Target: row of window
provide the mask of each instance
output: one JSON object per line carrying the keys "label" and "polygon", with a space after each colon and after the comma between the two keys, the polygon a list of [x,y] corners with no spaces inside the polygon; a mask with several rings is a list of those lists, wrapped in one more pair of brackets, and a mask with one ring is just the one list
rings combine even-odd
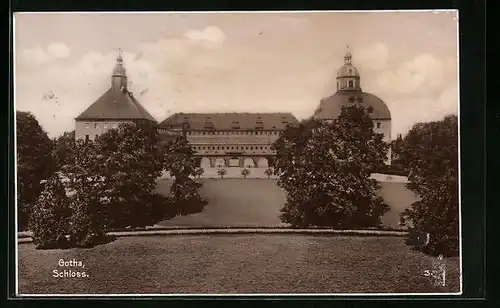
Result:
{"label": "row of window", "polygon": [[[103,123],[103,128],[116,128],[118,127],[118,123],[114,123],[110,124],[106,123]],[[90,128],[90,123],[85,123],[85,126],[87,129]],[[94,123],[94,128],[99,128],[99,123]]]}
{"label": "row of window", "polygon": [[187,132],[188,135],[279,135],[279,132],[275,131],[194,131],[190,132]]}
{"label": "row of window", "polygon": [[268,150],[272,148],[269,146],[192,146],[193,149],[198,150],[260,150]]}

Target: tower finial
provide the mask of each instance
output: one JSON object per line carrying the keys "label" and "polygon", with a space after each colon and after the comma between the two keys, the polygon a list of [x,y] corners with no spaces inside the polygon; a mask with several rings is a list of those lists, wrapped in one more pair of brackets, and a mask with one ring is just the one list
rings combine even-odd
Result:
{"label": "tower finial", "polygon": [[347,51],[344,57],[344,59],[346,64],[350,64],[351,63],[352,55],[350,52],[350,46],[348,45],[347,44],[346,49]]}
{"label": "tower finial", "polygon": [[117,62],[123,62],[123,58],[122,56],[123,52],[121,48],[118,48],[118,51]]}

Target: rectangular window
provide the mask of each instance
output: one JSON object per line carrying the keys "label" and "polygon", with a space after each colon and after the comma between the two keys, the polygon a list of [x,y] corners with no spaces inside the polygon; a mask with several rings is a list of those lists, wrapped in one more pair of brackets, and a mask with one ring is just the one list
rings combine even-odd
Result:
{"label": "rectangular window", "polygon": [[95,123],[94,126],[94,128],[98,128],[98,123]]}
{"label": "rectangular window", "polygon": [[89,129],[87,128],[89,128],[89,123],[85,123],[85,128]]}
{"label": "rectangular window", "polygon": [[379,122],[377,122],[377,128],[380,128],[381,127],[381,123]]}
{"label": "rectangular window", "polygon": [[90,138],[89,137],[89,135],[85,135],[85,139],[87,142]]}
{"label": "rectangular window", "polygon": [[108,125],[106,124],[108,123],[104,123],[103,126],[105,129],[106,129]]}

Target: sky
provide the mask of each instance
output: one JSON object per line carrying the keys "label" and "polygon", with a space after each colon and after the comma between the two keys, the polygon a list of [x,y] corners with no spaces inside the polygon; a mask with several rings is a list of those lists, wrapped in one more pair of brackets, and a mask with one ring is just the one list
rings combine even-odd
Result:
{"label": "sky", "polygon": [[123,50],[124,65],[129,79],[129,89],[158,122],[177,112],[290,112],[300,120],[310,117],[322,99],[336,92],[335,76],[348,49],[352,54],[352,62],[360,72],[362,90],[380,97],[389,107],[392,117],[392,137],[405,133],[417,122],[438,120],[449,114],[458,114],[458,15],[456,11],[424,12],[394,11],[389,12],[202,13],[16,13],[14,19],[14,82],[16,110],[32,112],[51,138],[74,129],[74,119],[111,86],[111,74],[119,49]]}

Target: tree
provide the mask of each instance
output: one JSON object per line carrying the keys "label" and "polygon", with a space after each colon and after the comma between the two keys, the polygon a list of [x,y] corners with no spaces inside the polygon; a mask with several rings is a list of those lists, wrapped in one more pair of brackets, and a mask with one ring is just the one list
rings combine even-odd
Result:
{"label": "tree", "polygon": [[177,210],[176,214],[184,215],[201,212],[206,204],[206,202],[201,196],[199,192],[201,184],[190,178],[198,174],[199,178],[203,174],[204,170],[198,167],[198,162],[190,145],[185,136],[179,136],[175,139],[170,141],[163,145],[163,157],[164,169],[169,171],[174,178],[174,182],[170,191],[170,195]]}
{"label": "tree", "polygon": [[201,177],[204,173],[204,169],[200,167],[197,167],[194,172],[194,174],[199,180]]}
{"label": "tree", "polygon": [[96,139],[97,156],[101,161],[98,171],[104,183],[105,197],[107,201],[106,209],[107,215],[107,226],[110,228],[141,227],[151,224],[151,213],[153,204],[146,204],[144,200],[158,200],[152,197],[156,187],[156,179],[161,175],[164,164],[164,155],[160,146],[156,124],[148,121],[138,121],[131,123],[121,123],[117,129],[110,130]]}
{"label": "tree", "polygon": [[223,176],[227,174],[227,170],[223,168],[219,168],[217,171],[217,173],[221,178],[222,179],[225,177]]}
{"label": "tree", "polygon": [[46,133],[32,114],[27,112],[16,111],[17,165],[17,194],[18,216],[18,228],[22,230],[26,229],[32,209],[40,194],[43,189],[43,185],[42,181],[50,177],[57,169],[51,154],[52,148],[52,142]]}
{"label": "tree", "polygon": [[379,225],[381,216],[388,210],[388,206],[376,195],[380,185],[374,180],[370,179],[371,171],[381,167],[386,159],[388,145],[382,141],[382,135],[373,132],[373,123],[368,114],[361,106],[342,107],[341,115],[334,121],[330,123],[323,121],[307,120],[287,128],[273,146],[278,153],[273,166],[278,179],[278,185],[287,191],[287,200],[280,218],[295,227],[306,227],[312,225],[342,228],[371,227]]}
{"label": "tree", "polygon": [[65,132],[60,136],[53,139],[53,148],[52,152],[53,158],[59,170],[66,165],[74,163],[75,153],[75,132],[74,130],[70,132]]}
{"label": "tree", "polygon": [[110,206],[110,199],[108,195],[110,191],[109,182],[109,178],[106,173],[105,164],[107,159],[100,150],[96,143],[92,141],[76,140],[74,146],[74,156],[73,163],[65,164],[61,171],[61,175],[65,180],[65,186],[68,193],[71,211],[71,216],[69,224],[69,230],[71,237],[71,246],[88,247],[98,243],[104,237],[106,225],[109,219],[108,207]]}
{"label": "tree", "polygon": [[29,227],[32,232],[32,239],[38,249],[64,248],[66,241],[66,236],[69,232],[69,222],[71,215],[71,211],[69,205],[69,200],[64,187],[60,179],[58,174],[53,174],[45,183],[44,188],[36,202],[29,220]]}
{"label": "tree", "polygon": [[440,121],[416,124],[404,138],[401,154],[402,160],[406,163],[405,167],[410,171],[408,188],[417,193],[421,199],[400,215],[410,226],[410,232],[429,234],[429,243],[420,249],[425,253],[436,255],[457,255],[459,250],[459,220],[458,167],[458,119],[456,115],[446,117]]}
{"label": "tree", "polygon": [[272,168],[267,168],[264,173],[265,173],[265,174],[268,178],[269,180],[270,178],[273,174],[274,173]]}
{"label": "tree", "polygon": [[250,174],[250,170],[247,168],[245,168],[241,170],[242,177],[243,176],[246,180],[246,177]]}

